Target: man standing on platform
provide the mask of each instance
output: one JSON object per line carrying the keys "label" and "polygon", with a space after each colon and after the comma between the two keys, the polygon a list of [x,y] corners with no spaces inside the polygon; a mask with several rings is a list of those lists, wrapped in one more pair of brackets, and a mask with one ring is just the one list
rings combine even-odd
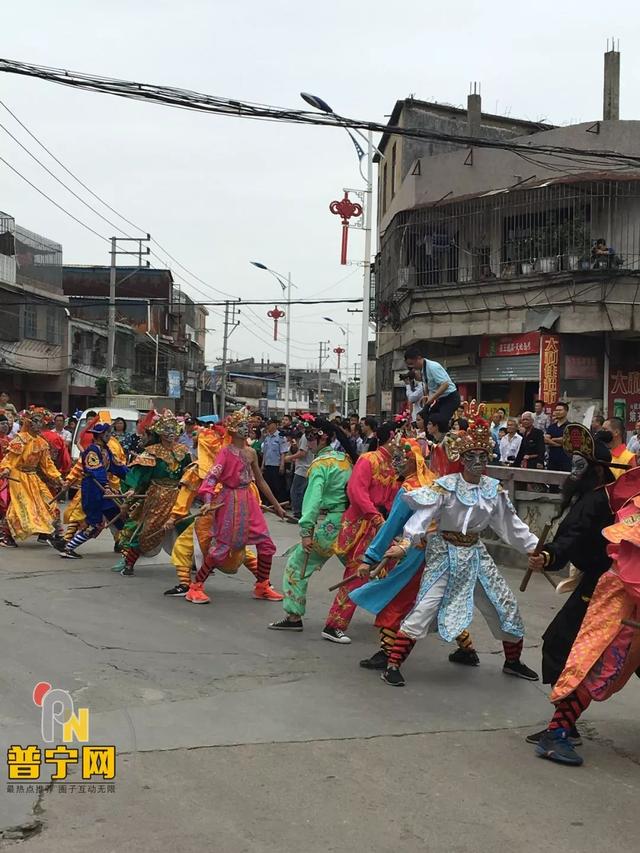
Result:
{"label": "man standing on platform", "polygon": [[545,433],[544,441],[548,449],[548,469],[554,471],[571,471],[571,457],[567,454],[563,448],[563,438],[566,427],[568,423],[568,411],[569,407],[567,403],[561,401],[556,404],[553,414],[553,421],[548,427]]}
{"label": "man standing on platform", "polygon": [[445,369],[440,363],[425,358],[422,354],[420,347],[414,345],[409,347],[404,354],[406,366],[422,374],[423,384],[427,392],[423,400],[425,409],[431,414],[437,413],[443,423],[448,424],[460,404],[460,396],[456,386]]}
{"label": "man standing on platform", "polygon": [[279,503],[287,500],[284,475],[285,469],[285,457],[289,449],[289,445],[286,439],[279,431],[277,419],[271,418],[267,425],[262,447],[262,471],[266,482]]}

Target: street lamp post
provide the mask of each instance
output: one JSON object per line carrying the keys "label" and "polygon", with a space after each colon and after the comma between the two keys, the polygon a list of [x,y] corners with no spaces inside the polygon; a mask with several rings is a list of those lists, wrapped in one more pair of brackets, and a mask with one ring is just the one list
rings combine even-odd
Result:
{"label": "street lamp post", "polygon": [[[360,368],[359,409],[360,416],[366,416],[367,400],[368,348],[370,313],[371,240],[371,218],[373,171],[373,155],[374,149],[372,131],[369,130],[366,137],[357,129],[356,133],[367,143],[366,153],[349,128],[344,127],[355,147],[360,166],[363,158],[367,156],[367,172],[364,176],[360,167],[360,173],[366,185],[365,196],[364,226],[365,238],[363,274],[363,303]],[[325,100],[318,96],[304,92],[300,92],[302,99],[316,109],[320,111],[334,116],[339,124],[340,118]]]}
{"label": "street lamp post", "polygon": [[284,283],[282,274],[278,273],[261,262],[251,261],[250,263],[257,268],[268,272],[274,276],[280,283],[283,293],[286,293],[286,303],[287,307],[285,320],[286,322],[286,344],[285,367],[285,414],[289,414],[290,410],[289,402],[290,394],[290,349],[291,301],[291,287],[294,286],[289,272]]}
{"label": "street lamp post", "polygon": [[345,351],[346,379],[344,391],[344,415],[348,415],[349,383],[349,336],[350,334],[348,322],[344,327],[340,324],[336,322],[333,318],[325,316],[323,319],[338,326],[345,338]]}

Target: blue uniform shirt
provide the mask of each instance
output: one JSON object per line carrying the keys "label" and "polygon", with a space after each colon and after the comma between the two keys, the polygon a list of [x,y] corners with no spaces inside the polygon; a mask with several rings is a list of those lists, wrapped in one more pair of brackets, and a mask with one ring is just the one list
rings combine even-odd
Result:
{"label": "blue uniform shirt", "polygon": [[456,391],[456,386],[443,366],[439,363],[425,358],[423,361],[423,370],[424,382],[430,394],[434,393],[441,384],[447,381],[448,385],[442,396],[446,396]]}

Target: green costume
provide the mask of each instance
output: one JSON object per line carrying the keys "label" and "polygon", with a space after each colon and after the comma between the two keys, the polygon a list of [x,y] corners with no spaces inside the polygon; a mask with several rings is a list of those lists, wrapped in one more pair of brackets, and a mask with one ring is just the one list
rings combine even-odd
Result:
{"label": "green costume", "polygon": [[140,554],[154,551],[161,543],[164,536],[164,528],[177,497],[184,471],[192,461],[186,446],[177,443],[170,449],[157,444],[146,447],[143,453],[136,457],[121,487],[124,493],[131,488],[136,494],[146,494],[146,498],[131,514],[124,526],[120,542],[126,566],[132,569]]}
{"label": "green costume", "polygon": [[308,483],[302,506],[302,516],[298,522],[301,537],[312,537],[312,550],[308,555],[300,544],[296,545],[289,555],[283,578],[284,610],[288,614],[301,618],[305,612],[307,590],[309,579],[334,554],[334,545],[340,530],[341,517],[347,505],[346,487],[353,466],[345,453],[327,447],[320,450],[308,470]]}

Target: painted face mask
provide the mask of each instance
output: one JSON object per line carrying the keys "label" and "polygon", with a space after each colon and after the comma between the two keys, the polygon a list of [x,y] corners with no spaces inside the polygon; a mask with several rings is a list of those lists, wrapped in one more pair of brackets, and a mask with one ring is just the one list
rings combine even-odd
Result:
{"label": "painted face mask", "polygon": [[465,471],[469,474],[475,476],[479,476],[483,474],[488,463],[488,455],[486,451],[482,450],[472,450],[465,452],[462,456],[462,460]]}
{"label": "painted face mask", "polygon": [[248,421],[242,421],[235,427],[235,434],[242,438],[246,439],[249,435],[250,430],[250,426]]}
{"label": "painted face mask", "polygon": [[589,466],[588,462],[581,454],[572,454],[571,473],[570,475],[572,479],[577,481],[582,479]]}

